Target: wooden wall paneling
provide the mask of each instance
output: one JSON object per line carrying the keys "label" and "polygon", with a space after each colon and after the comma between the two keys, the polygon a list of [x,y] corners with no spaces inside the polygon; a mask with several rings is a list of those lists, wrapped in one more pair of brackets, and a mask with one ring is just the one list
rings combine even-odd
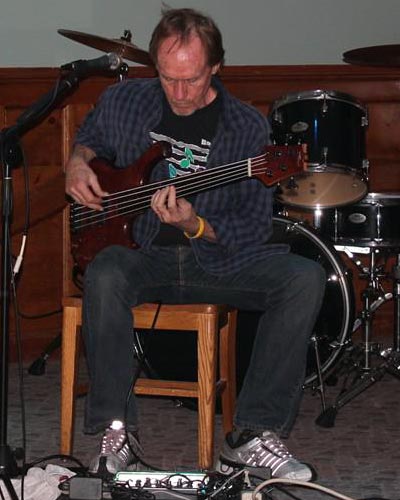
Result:
{"label": "wooden wall paneling", "polygon": [[[61,239],[60,222],[61,209],[65,205],[64,182],[60,164],[60,110],[55,110],[50,116],[25,133],[21,138],[21,146],[24,152],[25,168],[21,166],[12,172],[13,182],[13,201],[12,246],[14,256],[19,253],[22,239],[21,234],[27,224],[26,215],[26,202],[25,175],[29,180],[29,201],[29,225],[27,243],[20,275],[17,279],[17,292],[19,317],[24,349],[31,355],[38,355],[44,347],[43,343],[59,332],[61,321],[60,306],[61,265],[59,243]],[[5,106],[5,126],[12,126],[24,110],[20,105]],[[10,312],[11,356],[15,356],[15,341],[16,321],[14,308]]]}
{"label": "wooden wall paneling", "polygon": [[[19,287],[21,309],[30,314],[35,314],[53,310],[59,305],[65,284],[63,280],[63,248],[61,236],[66,229],[61,212],[65,205],[63,168],[71,147],[71,140],[78,125],[106,86],[116,82],[116,77],[92,77],[84,81],[41,122],[26,134],[22,141],[29,165],[32,229]],[[367,156],[370,162],[370,191],[380,192],[393,191],[400,192],[399,124],[400,110],[400,70],[395,69],[359,67],[344,65],[321,65],[317,66],[234,66],[223,68],[221,78],[229,90],[239,98],[256,106],[262,113],[267,114],[275,100],[289,93],[297,94],[318,89],[334,90],[347,93],[359,100],[367,107],[370,121],[366,134]],[[0,122],[2,128],[11,125],[22,111],[55,86],[60,70],[49,68],[0,68]],[[30,356],[36,355],[60,328],[60,317],[55,316],[33,320],[23,319],[23,328]],[[24,220],[21,191],[23,187],[22,169],[15,172],[16,203],[13,226],[13,250],[18,249],[20,233]],[[378,328],[390,335],[393,322],[392,302],[381,307],[377,313]],[[146,67],[130,67],[129,78],[154,77],[154,70]],[[353,278],[356,296],[359,305],[364,283],[355,273]],[[301,210],[294,216],[307,219],[310,215]],[[385,285],[388,290],[391,286],[390,279]]]}

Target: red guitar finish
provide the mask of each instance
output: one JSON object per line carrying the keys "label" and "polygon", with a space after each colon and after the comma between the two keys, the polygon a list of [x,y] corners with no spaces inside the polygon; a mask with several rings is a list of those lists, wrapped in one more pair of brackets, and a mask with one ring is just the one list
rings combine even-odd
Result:
{"label": "red guitar finish", "polygon": [[157,189],[173,184],[176,189],[178,198],[248,178],[257,178],[267,186],[271,186],[285,179],[299,174],[305,171],[306,145],[290,146],[266,146],[263,154],[256,157],[175,178],[157,182],[148,183],[152,168],[161,160],[170,156],[170,145],[165,142],[156,142],[132,165],[122,169],[116,169],[106,161],[95,158],[89,164],[97,175],[102,188],[110,194],[103,199],[103,211],[97,211],[75,203],[71,204],[70,217],[71,239],[71,252],[79,271],[83,272],[87,265],[99,251],[112,244],[117,244],[136,249],[137,245],[132,239],[132,223],[137,215],[150,207],[151,198]]}

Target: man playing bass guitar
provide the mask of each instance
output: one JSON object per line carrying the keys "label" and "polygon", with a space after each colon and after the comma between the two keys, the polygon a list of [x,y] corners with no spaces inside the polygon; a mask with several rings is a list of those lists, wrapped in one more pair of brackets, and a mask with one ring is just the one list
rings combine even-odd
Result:
{"label": "man playing bass guitar", "polygon": [[221,33],[211,18],[191,9],[167,9],[152,34],[149,51],[158,73],[158,78],[125,80],[106,89],[95,108],[87,116],[77,135],[73,152],[66,168],[66,191],[77,203],[96,214],[102,214],[113,202],[108,189],[90,165],[95,157],[106,158],[118,170],[133,164],[154,144],[169,144],[164,157],[156,163],[147,180],[153,188],[139,215],[134,219],[131,236],[138,248],[134,249],[124,245],[109,245],[94,256],[84,272],[83,332],[91,381],[85,412],[85,433],[102,433],[100,448],[89,467],[94,474],[115,473],[134,464],[140,451],[138,436],[140,429],[135,398],[131,398],[126,409],[126,396],[132,382],[133,346],[131,307],[144,302],[179,303],[224,303],[241,309],[261,312],[251,359],[237,403],[234,431],[227,436],[220,452],[218,469],[226,473],[237,468],[257,467],[260,475],[270,468],[273,476],[307,481],[312,479],[312,469],[294,457],[283,443],[294,423],[301,399],[309,339],[323,298],[325,277],[322,267],[315,262],[291,253],[286,245],[268,243],[272,230],[274,189],[253,178],[232,177],[232,182],[214,182],[197,190],[195,181],[182,197],[178,188],[185,179],[204,179],[217,168],[229,173],[232,165],[243,165],[249,174],[253,166],[248,158],[260,158],[271,138],[268,120],[256,109],[238,100],[225,89],[217,75],[224,57]]}

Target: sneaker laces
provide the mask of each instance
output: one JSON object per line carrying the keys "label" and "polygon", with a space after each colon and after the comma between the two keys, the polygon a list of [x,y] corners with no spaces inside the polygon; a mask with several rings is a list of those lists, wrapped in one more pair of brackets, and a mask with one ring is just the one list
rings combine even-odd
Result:
{"label": "sneaker laces", "polygon": [[263,448],[272,455],[269,460],[264,466],[270,467],[273,473],[276,474],[279,469],[286,464],[289,460],[293,459],[293,456],[285,445],[274,433],[269,431],[265,431],[262,435],[258,437],[261,443],[261,447]]}
{"label": "sneaker laces", "polygon": [[124,428],[116,430],[109,426],[106,430],[103,436],[100,448],[100,456],[118,455],[122,460],[126,462],[130,459],[131,454],[134,458],[143,451],[137,439],[132,436],[127,434]]}
{"label": "sneaker laces", "polygon": [[243,456],[246,462],[256,467],[267,467],[271,469],[274,476],[280,468],[289,462],[293,457],[286,447],[276,435],[276,434],[270,431],[264,431],[261,435],[257,435],[254,439],[254,444],[248,448],[247,452],[242,453],[248,456]]}

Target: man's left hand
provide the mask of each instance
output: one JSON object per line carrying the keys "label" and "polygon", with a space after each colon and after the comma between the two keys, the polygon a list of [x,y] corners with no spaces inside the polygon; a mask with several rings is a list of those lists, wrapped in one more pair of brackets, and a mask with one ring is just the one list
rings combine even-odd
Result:
{"label": "man's left hand", "polygon": [[199,223],[194,209],[192,204],[184,198],[177,198],[176,193],[176,188],[173,186],[169,186],[159,190],[152,196],[151,207],[158,217],[160,221],[174,226],[183,231],[193,234],[197,232]]}

